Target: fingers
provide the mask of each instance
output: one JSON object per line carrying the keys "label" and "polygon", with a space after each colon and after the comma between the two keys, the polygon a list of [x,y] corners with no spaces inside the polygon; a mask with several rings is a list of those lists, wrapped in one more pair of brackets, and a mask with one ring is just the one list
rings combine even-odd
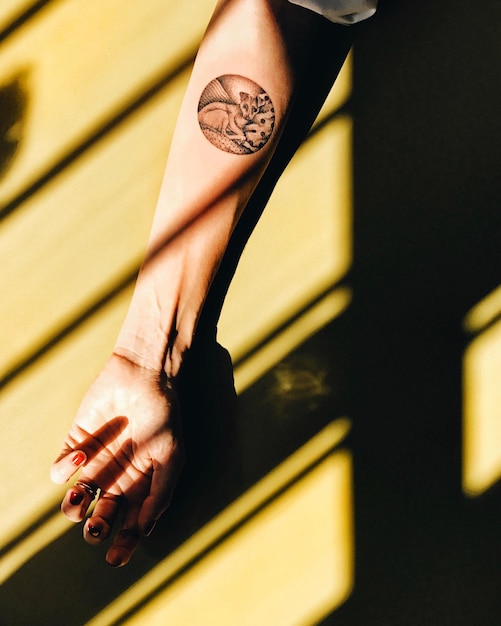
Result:
{"label": "fingers", "polygon": [[[122,504],[126,504],[125,500],[119,496],[105,493],[101,495],[91,516],[84,525],[83,533],[85,541],[92,545],[97,545],[108,539],[110,535]],[[114,539],[113,544],[108,551],[106,558],[107,563],[113,567],[120,567],[128,563],[139,544],[141,536],[137,523],[139,506],[128,506],[120,529]],[[94,497],[77,482],[76,485],[68,490],[61,507],[66,517],[75,522],[79,522],[83,520]]]}
{"label": "fingers", "polygon": [[[129,438],[112,454],[100,444],[101,455],[95,459],[99,449],[94,440],[87,438],[80,442],[79,449],[72,449],[68,446],[53,465],[51,471],[51,479],[58,484],[66,483],[80,468],[85,467],[79,480],[68,489],[61,505],[62,512],[70,520],[76,523],[84,521],[100,487],[100,496],[83,527],[83,535],[86,542],[92,545],[98,545],[109,538],[120,514],[124,518],[105,559],[112,567],[121,567],[127,563],[137,548],[141,537],[150,534],[159,518],[169,505],[175,485],[183,464],[182,445],[169,439],[167,450],[163,440],[159,449],[154,451],[149,459],[153,466],[147,471],[139,471],[131,461],[136,451]],[[121,423],[116,421],[114,435],[120,430]],[[109,437],[111,433],[99,432]],[[162,457],[162,462],[154,460]]]}
{"label": "fingers", "polygon": [[[120,567],[128,563],[139,544],[141,536],[150,534],[159,518],[169,505],[181,466],[168,464],[164,469],[153,473],[149,494],[143,501],[144,488],[134,489],[125,496],[119,496],[102,490],[90,516],[84,524],[83,535],[86,542],[92,545],[101,544],[110,537],[121,508],[125,509],[122,523],[106,556],[107,563],[113,567]],[[98,482],[82,476],[66,493],[61,506],[62,511],[67,518],[77,523],[85,519],[89,508],[94,500]]]}
{"label": "fingers", "polygon": [[157,465],[153,472],[149,494],[145,499],[141,507],[139,514],[139,527],[143,535],[149,536],[153,530],[158,520],[168,507],[171,501],[175,486],[183,465],[183,453],[178,449],[173,451],[172,455],[168,462],[164,465]]}
{"label": "fingers", "polygon": [[140,540],[140,535],[139,531],[136,527],[131,529],[123,528],[117,533],[113,544],[108,551],[106,557],[106,562],[111,566],[116,568],[124,566],[128,563],[139,544]]}
{"label": "fingers", "polygon": [[91,481],[86,481],[82,480],[77,482],[74,486],[67,490],[66,494],[61,504],[61,510],[67,518],[74,522],[79,522],[83,520],[91,503],[93,502],[97,491],[97,486]]}
{"label": "fingers", "polygon": [[[68,489],[61,504],[61,510],[68,519],[76,523],[81,522],[87,514],[89,507],[93,501],[98,490],[102,490],[93,517],[102,517],[102,520],[96,520],[90,529],[88,523],[84,530],[84,537],[91,543],[97,543],[108,536],[116,516],[120,495],[110,493],[116,489],[118,481],[125,471],[125,463],[121,464],[113,457],[96,472],[89,464],[86,468],[85,472],[73,486]],[[77,464],[81,466],[87,457],[84,452],[78,451],[71,453],[54,464],[53,469],[54,476],[61,482],[65,482],[78,469]],[[116,458],[124,460],[124,450],[128,450],[131,444],[127,440],[116,454]]]}
{"label": "fingers", "polygon": [[[98,502],[96,515],[100,515],[101,510],[108,512],[107,508],[103,506],[103,501],[114,499],[119,500],[120,496],[109,493],[124,472],[124,468],[113,459],[90,478],[83,474],[73,487],[70,487],[67,491],[61,505],[61,509],[64,515],[73,522],[80,522],[85,518],[88,508],[93,501],[99,488],[101,489],[101,496]],[[59,471],[59,475],[64,475],[65,468],[69,473],[71,461],[71,455],[56,464]],[[111,521],[110,525],[112,525],[114,519],[114,515],[109,514]],[[90,474],[91,470],[89,465],[85,470]],[[72,472],[76,471],[74,467]]]}
{"label": "fingers", "polygon": [[[102,510],[105,514],[105,520],[110,518],[110,526],[112,525],[116,512],[112,512],[104,504],[107,500],[111,501],[113,499],[117,501],[121,500],[119,495],[108,493],[108,491],[115,483],[123,472],[123,470],[113,463],[111,469],[107,466],[100,472],[94,475],[92,479],[83,476],[71,487],[67,491],[61,503],[61,509],[64,515],[70,520],[77,523],[82,521],[85,517],[88,509],[94,499],[99,488],[101,489],[101,495],[96,506],[97,512],[93,515],[100,516]],[[59,475],[63,475],[65,467],[68,463],[67,459],[63,459],[58,465],[62,465]],[[71,471],[70,467],[67,472]],[[76,471],[74,467],[72,471]]]}
{"label": "fingers", "polygon": [[[85,541],[92,545],[98,545],[109,538],[119,512],[121,505],[127,506],[125,499],[108,493],[102,493],[95,507],[91,517],[85,522],[83,533]],[[126,510],[121,527],[114,539],[113,544],[107,552],[106,561],[111,567],[120,567],[128,563],[139,544],[140,536],[137,523],[138,515],[138,507],[129,505]],[[85,504],[83,502],[79,513],[82,514]]]}
{"label": "fingers", "polygon": [[57,461],[51,466],[50,475],[52,481],[57,484],[63,484],[69,480],[87,460],[87,456],[83,450],[70,450],[68,454]]}
{"label": "fingers", "polygon": [[63,484],[68,481],[75,472],[87,462],[89,462],[103,450],[105,450],[110,443],[117,439],[128,425],[128,419],[123,416],[119,416],[110,420],[101,428],[92,434],[80,429],[69,438],[75,445],[65,444],[59,456],[51,467],[50,474],[51,480],[57,484]]}
{"label": "fingers", "polygon": [[106,556],[106,560],[109,565],[113,567],[121,567],[127,564],[138,546],[141,538],[138,526],[138,521],[139,507],[129,501],[127,509],[120,529],[114,538],[113,544],[108,551]]}
{"label": "fingers", "polygon": [[128,563],[139,544],[140,536],[137,523],[139,506],[127,502],[124,498],[107,493],[102,493],[91,516],[85,523],[83,533],[85,541],[92,545],[97,545],[108,539],[117,518],[121,505],[127,506],[121,527],[114,539],[113,544],[107,552],[106,561],[111,567],[120,567]]}
{"label": "fingers", "polygon": [[91,516],[84,525],[83,535],[86,542],[93,545],[97,545],[108,539],[118,514],[120,506],[123,500],[120,496],[116,496],[108,493],[101,493],[100,497],[96,504]]}

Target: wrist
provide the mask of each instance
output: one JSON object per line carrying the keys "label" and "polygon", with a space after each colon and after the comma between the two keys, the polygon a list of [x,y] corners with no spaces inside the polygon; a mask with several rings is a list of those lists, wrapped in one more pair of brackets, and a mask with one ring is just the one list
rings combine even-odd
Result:
{"label": "wrist", "polygon": [[167,337],[160,337],[155,343],[150,337],[146,337],[138,332],[121,331],[114,348],[113,353],[128,360],[143,369],[151,371],[172,381],[176,379],[192,342],[187,340],[183,341],[178,334],[171,343]]}
{"label": "wrist", "polygon": [[[181,277],[185,274],[178,267],[174,272],[162,267],[163,272],[154,272],[151,267],[139,275],[127,315],[119,333],[114,349],[115,353],[146,369],[155,371],[169,379],[175,379],[179,373],[185,354],[192,344],[201,298],[186,294],[186,285]],[[165,276],[178,276],[177,280],[166,280]]]}
{"label": "wrist", "polygon": [[163,355],[157,346],[146,341],[138,335],[121,332],[113,350],[113,353],[128,360],[143,369],[151,371],[160,375],[163,370]]}
{"label": "wrist", "polygon": [[[169,347],[169,343],[175,332],[176,308],[174,304],[178,299],[173,296],[162,301],[159,297],[162,285],[157,283],[155,277],[151,275],[151,269],[146,272],[143,267],[138,278],[127,314],[115,343],[114,352],[126,358],[141,367],[161,373],[164,369],[165,360]],[[169,288],[165,285],[164,292]]]}

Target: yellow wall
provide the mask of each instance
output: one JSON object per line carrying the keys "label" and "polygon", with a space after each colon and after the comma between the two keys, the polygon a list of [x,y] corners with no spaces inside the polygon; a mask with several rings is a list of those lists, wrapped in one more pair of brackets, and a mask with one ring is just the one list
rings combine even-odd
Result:
{"label": "yellow wall", "polygon": [[[48,2],[11,32],[0,45],[1,89],[16,81],[27,97],[20,105],[18,123],[9,131],[19,142],[18,150],[0,180],[0,321],[0,417],[2,421],[0,501],[0,582],[8,580],[70,527],[56,510],[63,491],[48,482],[48,469],[81,398],[112,347],[130,296],[130,280],[141,258],[159,186],[176,112],[189,74],[189,64],[214,3],[200,0],[172,1],[74,0]],[[242,506],[250,520],[141,610],[152,625],[174,615],[176,624],[200,623],[192,609],[202,603],[214,623],[308,624],[333,610],[350,592],[353,576],[351,455],[341,447],[347,424],[337,421],[300,451],[300,480],[296,456],[255,487],[198,536],[145,579],[122,606],[120,599],[108,609],[115,618],[166,581],[185,556],[204,550],[218,523],[234,525]],[[345,117],[334,117],[300,152],[285,175],[241,263],[222,315],[219,339],[238,358],[293,316],[294,324],[236,369],[236,384],[241,392],[295,347],[348,306],[350,291],[335,287],[351,264],[351,121]],[[349,62],[322,114],[326,119],[348,97],[350,88]],[[4,29],[30,6],[28,2],[13,1],[1,3],[0,24]],[[233,598],[226,623],[218,613],[222,596]],[[257,315],[249,316],[252,301],[268,302]],[[50,616],[37,616],[35,603],[32,623],[50,623]],[[96,624],[111,623],[105,609],[96,616]],[[67,572],[68,593],[78,593]],[[318,532],[308,537],[313,515]],[[238,577],[220,573],[237,567]],[[142,623],[143,613],[130,623]],[[277,224],[283,237],[276,240]]]}

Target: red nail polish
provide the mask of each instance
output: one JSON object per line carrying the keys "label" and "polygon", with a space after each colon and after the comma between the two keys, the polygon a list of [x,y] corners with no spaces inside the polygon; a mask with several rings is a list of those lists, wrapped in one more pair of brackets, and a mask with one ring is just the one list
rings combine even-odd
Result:
{"label": "red nail polish", "polygon": [[75,506],[80,504],[83,500],[84,496],[80,493],[75,491],[72,491],[69,499],[71,504]]}
{"label": "red nail polish", "polygon": [[101,525],[99,524],[89,524],[88,529],[89,534],[94,537],[99,537],[103,529]]}
{"label": "red nail polish", "polygon": [[82,464],[85,460],[85,455],[83,452],[79,451],[72,457],[71,462],[76,466],[78,466]]}

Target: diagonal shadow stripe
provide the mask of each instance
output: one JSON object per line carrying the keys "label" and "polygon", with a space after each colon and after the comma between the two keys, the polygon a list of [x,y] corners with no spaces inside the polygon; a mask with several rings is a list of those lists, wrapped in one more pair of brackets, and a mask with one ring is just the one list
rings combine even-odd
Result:
{"label": "diagonal shadow stripe", "polygon": [[90,131],[87,137],[71,148],[56,162],[48,166],[46,170],[35,179],[28,183],[24,189],[14,198],[7,202],[0,210],[0,221],[5,219],[21,206],[28,198],[37,192],[45,185],[50,182],[76,161],[95,145],[118,127],[161,92],[168,87],[170,83],[191,66],[194,60],[195,53],[191,52],[186,54],[174,68],[170,68],[163,73],[148,87],[144,87],[133,96],[130,101],[111,114],[105,122]]}
{"label": "diagonal shadow stripe", "polygon": [[[89,319],[100,311],[134,283],[142,261],[137,260],[108,290],[95,298],[93,302],[79,313],[68,323],[32,350],[30,354],[10,367],[0,379],[0,391],[4,388],[13,380],[34,364],[42,357],[54,348]],[[328,288],[300,311],[295,312],[291,318],[272,331],[254,347],[244,354],[234,363],[235,367],[242,364],[245,360],[251,357],[264,345],[279,334],[327,295],[340,285],[336,283]],[[309,140],[335,119],[345,113],[345,107],[334,111],[312,129],[305,141]]]}
{"label": "diagonal shadow stripe", "polygon": [[208,545],[206,546],[148,593],[142,599],[132,606],[118,618],[110,622],[110,626],[118,626],[132,617],[174,583],[235,534],[268,507],[275,502],[285,493],[307,476],[332,454],[336,447],[337,443],[296,475],[290,477],[289,481],[263,500],[253,509],[247,512],[244,516],[237,520]]}
{"label": "diagonal shadow stripe", "polygon": [[16,16],[12,21],[4,26],[0,31],[0,46],[11,35],[20,28],[33,17],[48,5],[53,3],[58,0],[39,0]]}
{"label": "diagonal shadow stripe", "polygon": [[280,335],[327,297],[346,285],[346,281],[349,280],[349,275],[345,275],[342,281],[331,284],[321,292],[315,295],[306,305],[295,311],[282,323],[278,325],[264,337],[253,345],[253,346],[232,362],[235,369],[240,366],[246,361],[256,354],[269,343]]}
{"label": "diagonal shadow stripe", "polygon": [[37,519],[28,526],[23,529],[16,537],[10,540],[5,544],[0,547],[0,559],[1,559],[8,554],[29,537],[38,529],[48,522],[55,515],[59,513],[60,509],[59,503],[55,505],[51,506],[38,515]]}
{"label": "diagonal shadow stripe", "polygon": [[67,324],[38,346],[34,348],[30,354],[21,361],[11,367],[3,376],[0,380],[0,390],[7,386],[11,381],[30,367],[93,316],[101,310],[128,287],[134,283],[139,269],[139,262],[134,267],[117,280],[113,286],[105,293],[97,297],[94,302],[78,314]]}
{"label": "diagonal shadow stripe", "polygon": [[[240,487],[228,500],[223,499],[216,510],[196,529],[195,536],[183,533],[168,547],[161,542],[156,547],[157,559],[153,569],[150,561],[146,570],[129,571],[133,576],[118,582],[116,589],[117,596],[109,596],[109,600],[119,596],[127,600],[112,608],[104,604],[101,609],[106,615],[106,624],[123,623],[115,621],[118,614],[132,615],[151,599],[191,569],[230,537],[313,471],[329,457],[349,435],[351,424],[345,417],[330,422],[297,447],[258,479],[252,486]],[[27,549],[34,552],[6,576],[5,580],[10,587],[19,583],[12,579],[22,570],[32,570],[27,579],[21,573],[21,580],[27,582],[40,565],[28,562],[42,553],[55,552],[70,532],[78,543],[82,539],[69,528],[62,528],[60,536],[48,537],[48,542],[43,537],[39,547],[32,545]],[[36,522],[25,528],[19,539],[11,542],[1,551],[0,556],[9,558],[9,553],[19,547],[22,541],[38,530],[43,532],[53,517],[60,515],[58,507],[49,507]],[[139,593],[134,593],[130,598],[128,590],[131,585],[146,574],[149,578]],[[104,623],[100,612],[98,624]],[[176,524],[180,523],[179,517]]]}

